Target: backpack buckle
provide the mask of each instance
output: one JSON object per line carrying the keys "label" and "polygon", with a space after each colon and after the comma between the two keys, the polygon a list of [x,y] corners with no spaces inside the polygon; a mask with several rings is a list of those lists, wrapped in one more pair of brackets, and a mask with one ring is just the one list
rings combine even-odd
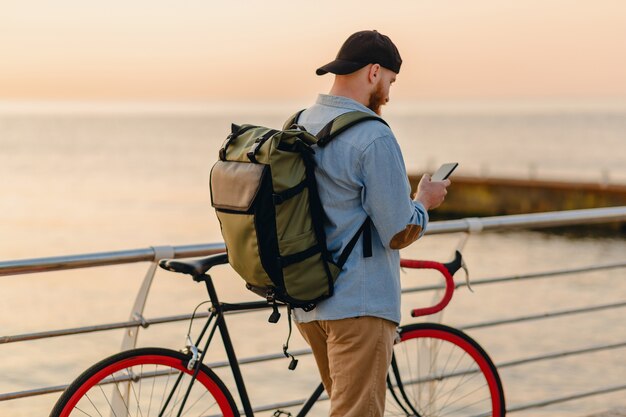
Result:
{"label": "backpack buckle", "polygon": [[263,136],[259,137],[255,140],[253,148],[247,153],[247,156],[252,163],[258,163],[256,156],[261,146],[271,137],[279,131],[271,129],[266,132]]}
{"label": "backpack buckle", "polygon": [[274,205],[279,205],[283,203],[284,202],[284,198],[279,194],[274,193],[273,195],[272,193],[272,197]]}
{"label": "backpack buckle", "polygon": [[228,148],[232,142],[232,141],[236,139],[239,132],[241,128],[240,126],[233,124],[231,126],[231,133],[227,135],[226,139],[221,149],[220,147],[219,154],[219,159],[223,161],[226,161],[226,153]]}
{"label": "backpack buckle", "polygon": [[253,163],[258,163],[256,156],[261,146],[262,146],[264,142],[263,137],[260,137],[255,140],[253,148],[248,152],[247,151],[247,156],[249,160]]}

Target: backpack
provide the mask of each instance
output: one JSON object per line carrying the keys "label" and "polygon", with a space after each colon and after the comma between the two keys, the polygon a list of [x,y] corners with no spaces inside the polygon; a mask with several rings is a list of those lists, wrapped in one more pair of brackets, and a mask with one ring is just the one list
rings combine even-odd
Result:
{"label": "backpack", "polygon": [[219,159],[211,169],[210,180],[211,201],[220,223],[230,265],[245,281],[248,288],[273,303],[276,316],[271,322],[279,320],[275,301],[308,311],[314,308],[317,302],[332,296],[335,281],[361,234],[363,234],[364,256],[371,256],[371,234],[369,217],[363,224],[335,262],[327,247],[324,226],[325,215],[317,190],[314,155],[316,147],[323,147],[348,128],[366,120],[377,120],[387,124],[380,118],[364,112],[354,111],[343,114],[328,123],[316,136],[296,124],[301,111],[288,120],[281,131],[248,124],[231,126],[231,130],[219,152]]}

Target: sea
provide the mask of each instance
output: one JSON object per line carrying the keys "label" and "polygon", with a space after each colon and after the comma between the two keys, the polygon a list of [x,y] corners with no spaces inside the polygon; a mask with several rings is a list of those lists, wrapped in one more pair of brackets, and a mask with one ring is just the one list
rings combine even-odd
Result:
{"label": "sea", "polygon": [[[219,225],[210,204],[207,176],[232,123],[248,123],[279,127],[290,114],[310,103],[217,103],[105,104],[83,103],[44,105],[0,103],[0,262],[153,247],[221,242]],[[400,142],[408,172],[431,172],[444,162],[459,162],[456,175],[514,178],[538,178],[605,183],[626,184],[626,104],[468,103],[421,103],[390,104],[383,113]],[[0,337],[128,320],[137,291],[150,264],[135,264],[0,277]],[[581,417],[626,407],[626,349],[622,347],[502,368],[501,373],[509,406],[521,408],[528,404],[621,386],[621,390],[516,412],[520,416]],[[626,271],[619,268],[475,287],[473,292],[462,286],[443,315],[429,319],[460,327],[484,322],[626,301]],[[626,236],[618,234],[563,233],[546,230],[519,230],[472,234],[464,251],[472,280],[476,280],[626,261]],[[468,330],[498,363],[626,342],[624,307]],[[0,395],[66,384],[94,362],[120,350],[123,334],[120,330],[0,345]],[[296,371],[287,371],[288,359],[243,368],[254,404],[261,405],[307,397],[319,382],[312,357],[303,355]],[[148,318],[190,313],[206,296],[203,288],[185,277],[158,271],[143,315]],[[287,333],[286,323],[268,324],[265,312],[228,317],[237,350],[242,357],[281,352]],[[448,260],[463,234],[428,235],[401,253],[404,258]],[[179,349],[184,346],[187,322],[142,328],[137,346],[159,345]],[[60,393],[0,402],[0,416],[46,416]],[[233,272],[221,266],[213,276],[223,299],[234,301],[254,299]],[[403,296],[403,324],[426,319],[411,319],[409,309],[432,301],[432,293]],[[428,285],[437,282],[430,274],[404,271],[404,286]],[[224,360],[223,349],[213,346],[208,362]],[[326,416],[328,402],[316,406],[311,416]],[[234,393],[235,388],[227,369],[217,370]],[[295,350],[306,346],[296,333],[290,345]]]}

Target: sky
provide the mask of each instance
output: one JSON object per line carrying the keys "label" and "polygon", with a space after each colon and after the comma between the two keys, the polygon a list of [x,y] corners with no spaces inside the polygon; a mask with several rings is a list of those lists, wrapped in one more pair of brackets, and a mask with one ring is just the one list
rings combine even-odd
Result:
{"label": "sky", "polygon": [[391,37],[398,47],[404,62],[391,98],[407,100],[512,99],[626,99],[626,0],[406,0],[392,1],[312,0],[221,1],[209,0],[0,0],[0,101],[41,100],[123,100],[162,101],[298,99],[329,90],[333,76],[316,77],[314,70],[334,58],[342,42],[354,31],[374,28]]}

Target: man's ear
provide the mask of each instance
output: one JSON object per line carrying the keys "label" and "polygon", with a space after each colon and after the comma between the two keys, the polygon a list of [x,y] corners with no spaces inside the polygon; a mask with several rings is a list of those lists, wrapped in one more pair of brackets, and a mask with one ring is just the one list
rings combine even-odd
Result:
{"label": "man's ear", "polygon": [[376,84],[379,80],[381,76],[381,66],[378,64],[372,64],[369,70],[368,75],[368,81],[373,84]]}

